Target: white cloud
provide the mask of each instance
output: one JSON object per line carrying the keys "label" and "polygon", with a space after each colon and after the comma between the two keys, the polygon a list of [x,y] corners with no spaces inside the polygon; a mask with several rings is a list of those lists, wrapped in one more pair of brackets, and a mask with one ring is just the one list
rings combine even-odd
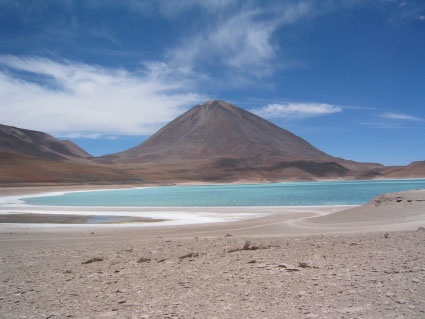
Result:
{"label": "white cloud", "polygon": [[303,118],[321,116],[341,112],[342,108],[338,106],[322,103],[288,103],[284,104],[270,104],[262,108],[253,111],[260,116],[267,118]]}
{"label": "white cloud", "polygon": [[387,119],[396,120],[417,121],[424,121],[424,119],[417,117],[409,115],[404,114],[387,112],[380,115],[380,117]]}
{"label": "white cloud", "polygon": [[212,64],[224,66],[235,77],[242,74],[258,77],[269,75],[277,68],[281,67],[275,58],[279,47],[273,40],[273,36],[278,29],[284,25],[293,23],[309,15],[311,7],[305,3],[274,6],[259,6],[252,8],[248,7],[224,16],[220,15],[214,16],[214,22],[205,24],[204,28],[199,29],[191,38],[187,38],[177,47],[169,51],[170,60],[177,65],[183,65],[194,69],[200,66]]}
{"label": "white cloud", "polygon": [[220,26],[210,34],[207,45],[212,43],[217,54],[221,55],[222,61],[227,65],[232,67],[239,68],[246,66],[258,66],[272,58],[274,55],[274,49],[270,41],[271,34],[276,27],[276,21],[266,22],[253,22],[255,12],[247,12],[233,17]]}
{"label": "white cloud", "polygon": [[10,125],[47,132],[58,135],[97,137],[104,135],[140,135],[151,134],[161,126],[174,118],[187,108],[207,98],[191,91],[188,83],[174,79],[171,70],[160,64],[149,64],[144,71],[137,74],[121,69],[111,69],[68,61],[59,62],[47,59],[30,57],[24,58],[0,55],[0,117],[2,124]]}

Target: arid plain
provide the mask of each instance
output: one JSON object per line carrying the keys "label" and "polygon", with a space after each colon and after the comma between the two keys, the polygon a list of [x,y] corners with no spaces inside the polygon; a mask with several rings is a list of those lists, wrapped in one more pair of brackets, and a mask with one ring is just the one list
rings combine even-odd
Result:
{"label": "arid plain", "polygon": [[[3,318],[418,318],[425,317],[425,249],[425,191],[410,191],[382,196],[361,207],[278,208],[271,211],[257,209],[258,217],[232,222],[182,226],[154,227],[47,227],[9,226],[2,224],[0,234],[1,258],[1,277],[0,312]],[[38,190],[28,188],[19,192],[31,193]],[[10,189],[9,194],[16,193],[16,189]]]}

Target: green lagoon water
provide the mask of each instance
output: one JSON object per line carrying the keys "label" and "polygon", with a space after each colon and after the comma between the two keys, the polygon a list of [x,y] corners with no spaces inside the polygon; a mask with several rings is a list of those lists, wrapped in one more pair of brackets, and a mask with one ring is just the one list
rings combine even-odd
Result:
{"label": "green lagoon water", "polygon": [[356,205],[365,203],[377,196],[384,193],[395,192],[406,190],[425,189],[425,179],[415,179],[411,180],[371,180],[337,181],[291,182],[264,184],[239,184],[196,186],[168,186],[96,191],[74,192],[27,198],[23,199],[27,204],[55,206],[123,206],[132,207],[136,206],[149,207],[181,207],[234,206],[304,206],[327,205]]}

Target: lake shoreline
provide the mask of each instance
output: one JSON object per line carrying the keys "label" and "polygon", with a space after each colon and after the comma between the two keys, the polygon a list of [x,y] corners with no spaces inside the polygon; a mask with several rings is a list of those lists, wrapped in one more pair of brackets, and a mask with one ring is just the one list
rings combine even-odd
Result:
{"label": "lake shoreline", "polygon": [[[387,179],[385,180],[347,180],[329,181],[265,183],[255,184],[199,184],[165,185],[161,186],[147,185],[114,185],[91,187],[87,185],[70,187],[27,187],[23,189],[13,187],[0,190],[0,203],[9,197],[11,199],[15,198],[18,202],[21,197],[28,199],[26,204],[57,206],[108,206],[115,207],[119,206],[162,207],[221,207],[244,206],[310,206],[333,205],[358,205],[363,204],[382,193],[394,192],[418,188],[425,188],[425,179]],[[107,197],[100,193],[108,190]]]}

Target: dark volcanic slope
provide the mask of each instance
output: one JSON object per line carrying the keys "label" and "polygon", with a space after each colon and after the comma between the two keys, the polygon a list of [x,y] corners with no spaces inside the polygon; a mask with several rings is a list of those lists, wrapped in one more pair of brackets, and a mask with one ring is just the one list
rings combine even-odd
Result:
{"label": "dark volcanic slope", "polygon": [[59,140],[48,134],[41,132],[13,127],[12,126],[0,125],[0,152],[20,155],[33,156],[54,159],[63,159],[84,158],[91,157],[91,155],[72,142]]}
{"label": "dark volcanic slope", "polygon": [[224,157],[233,158],[239,158],[259,163],[265,163],[271,160],[286,161],[308,160],[315,161],[331,161],[335,159],[314,147],[303,139],[249,112],[223,101],[210,101],[203,105],[197,106],[182,115],[164,127],[143,144],[121,153],[116,154],[109,158],[116,162],[123,163],[166,162],[173,163],[190,160],[199,160]]}

